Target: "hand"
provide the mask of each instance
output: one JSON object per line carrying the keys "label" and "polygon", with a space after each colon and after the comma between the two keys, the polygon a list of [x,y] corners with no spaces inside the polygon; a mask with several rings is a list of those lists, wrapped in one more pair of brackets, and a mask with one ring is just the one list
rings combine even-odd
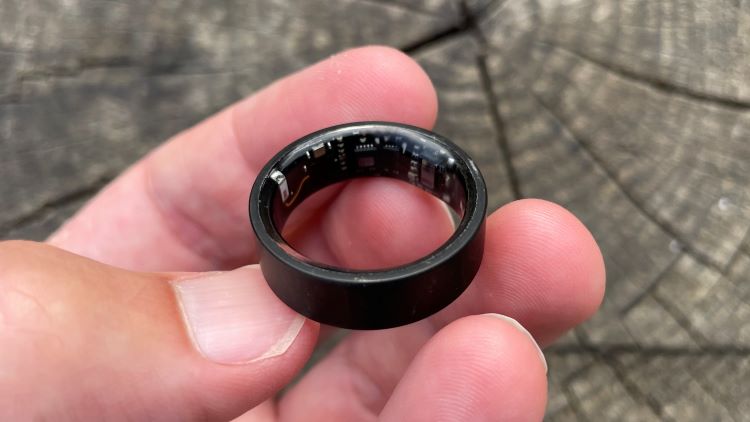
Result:
{"label": "hand", "polygon": [[[352,333],[280,398],[273,399],[307,361],[319,337],[319,326],[286,308],[267,287],[256,264],[225,272],[200,272],[256,263],[257,252],[245,208],[249,190],[257,171],[280,147],[316,129],[350,121],[387,120],[431,128],[437,111],[436,95],[425,73],[409,57],[389,48],[368,47],[342,53],[279,81],[165,143],[114,181],[48,241],[53,246],[17,241],[0,243],[0,420],[48,419],[53,420],[225,420],[242,415],[245,421],[381,421],[458,421],[541,420],[546,405],[546,366],[536,343],[545,345],[590,316],[601,302],[605,280],[602,257],[591,235],[575,217],[558,206],[536,199],[510,203],[488,217],[484,262],[474,282],[458,300],[439,313],[421,322],[390,330]],[[438,246],[454,230],[441,202],[401,182],[376,179],[352,181],[305,202],[292,231],[293,243],[310,257],[348,267],[382,267],[418,258]]]}

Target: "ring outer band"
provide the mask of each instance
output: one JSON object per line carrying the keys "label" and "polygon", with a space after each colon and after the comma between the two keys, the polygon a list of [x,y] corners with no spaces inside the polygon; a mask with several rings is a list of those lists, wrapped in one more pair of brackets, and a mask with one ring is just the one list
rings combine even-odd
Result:
{"label": "ring outer band", "polygon": [[[350,329],[385,329],[416,322],[437,312],[453,302],[469,285],[479,269],[483,257],[487,200],[486,186],[479,170],[467,154],[446,138],[417,127],[387,122],[360,122],[331,127],[308,135],[288,145],[268,162],[258,175],[252,189],[249,204],[250,220],[258,242],[260,267],[269,287],[284,303],[297,312],[320,323]],[[290,153],[305,143],[324,141],[331,133],[346,130],[367,130],[373,128],[384,130],[391,128],[412,131],[441,145],[458,158],[457,162],[466,182],[466,210],[452,237],[437,249],[419,260],[397,267],[378,270],[349,270],[301,260],[285,251],[278,242],[283,241],[271,218],[271,201],[262,202],[260,193],[265,183],[272,183],[271,174]]]}

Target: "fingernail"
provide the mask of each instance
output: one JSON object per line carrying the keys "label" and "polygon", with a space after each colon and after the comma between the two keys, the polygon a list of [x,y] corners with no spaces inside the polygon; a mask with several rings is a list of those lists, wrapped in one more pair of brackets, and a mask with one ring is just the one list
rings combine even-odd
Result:
{"label": "fingernail", "polygon": [[248,266],[233,271],[208,273],[200,276],[181,279],[172,282],[181,311],[191,339],[201,354],[210,360],[224,364],[240,364],[263,360],[283,354],[292,344],[303,326],[305,319],[282,303],[272,292],[263,278],[258,266]]}
{"label": "fingernail", "polygon": [[508,323],[529,338],[536,348],[540,359],[544,367],[546,374],[548,371],[548,366],[544,354],[536,341],[529,331],[524,327],[516,320],[510,317],[500,314],[493,313],[489,313],[484,315],[500,319]]}

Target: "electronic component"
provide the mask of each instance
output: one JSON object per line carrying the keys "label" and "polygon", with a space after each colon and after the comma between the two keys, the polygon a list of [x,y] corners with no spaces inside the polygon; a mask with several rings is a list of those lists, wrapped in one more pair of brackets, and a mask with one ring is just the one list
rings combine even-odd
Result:
{"label": "electronic component", "polygon": [[[454,300],[469,284],[478,270],[482,258],[487,197],[483,179],[478,169],[465,152],[443,137],[419,128],[394,123],[364,122],[332,127],[309,135],[291,144],[272,158],[259,174],[252,189],[249,208],[252,226],[260,246],[260,265],[268,284],[278,297],[294,310],[316,321],[345,328],[364,329],[386,328],[414,322],[440,310]],[[336,268],[309,260],[291,248],[281,235],[285,222],[294,208],[315,192],[334,183],[360,177],[390,177],[413,184],[447,203],[461,218],[454,236],[426,258],[400,267],[365,271]]]}

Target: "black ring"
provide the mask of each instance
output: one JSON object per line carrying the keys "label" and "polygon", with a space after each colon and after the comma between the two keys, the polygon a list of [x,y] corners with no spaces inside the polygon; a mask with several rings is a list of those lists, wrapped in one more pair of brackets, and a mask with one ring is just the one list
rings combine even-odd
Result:
{"label": "black ring", "polygon": [[[484,242],[484,225],[487,203],[486,187],[480,171],[466,153],[444,137],[416,127],[386,122],[361,122],[332,127],[308,135],[286,147],[267,163],[257,177],[252,189],[249,205],[250,219],[260,247],[260,267],[270,287],[280,299],[297,312],[322,323],[353,329],[382,329],[407,324],[429,316],[451,303],[465,290],[476,274],[482,261]],[[367,176],[391,177],[409,182],[446,202],[461,218],[454,234],[446,243],[420,260],[398,267],[371,271],[350,270],[313,262],[294,250],[282,237],[281,231],[292,210],[308,196],[328,185],[353,178]]]}

